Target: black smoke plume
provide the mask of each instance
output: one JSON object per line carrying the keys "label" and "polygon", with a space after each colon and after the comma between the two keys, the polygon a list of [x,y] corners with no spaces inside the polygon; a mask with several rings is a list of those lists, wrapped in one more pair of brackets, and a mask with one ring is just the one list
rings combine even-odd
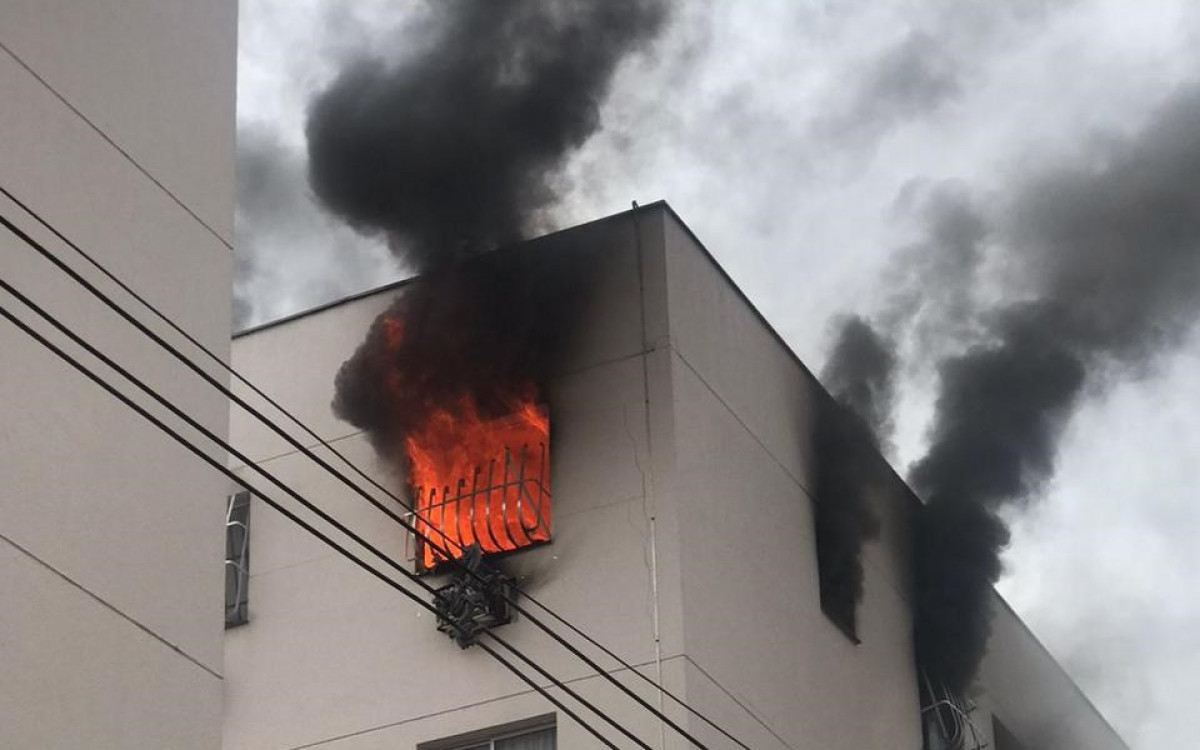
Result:
{"label": "black smoke plume", "polygon": [[441,0],[431,5],[430,34],[417,53],[394,65],[370,58],[353,63],[312,103],[307,124],[310,185],[325,206],[359,230],[384,236],[395,253],[422,274],[373,324],[363,342],[338,373],[333,408],[338,416],[367,431],[382,456],[395,460],[397,442],[438,408],[454,412],[465,397],[477,402],[482,417],[506,414],[517,400],[534,398],[567,331],[580,290],[565,279],[562,259],[538,258],[520,251],[486,252],[528,237],[555,199],[555,179],[566,158],[600,127],[600,110],[620,61],[655,38],[667,20],[666,0],[507,0],[503,1]]}
{"label": "black smoke plume", "polygon": [[826,614],[851,636],[856,636],[856,612],[863,593],[864,571],[861,556],[863,544],[878,534],[879,524],[869,504],[869,493],[879,478],[880,463],[875,456],[882,441],[887,439],[896,360],[892,346],[863,319],[853,315],[842,320],[822,379],[833,398],[818,406],[814,445],[814,469],[815,519],[821,603]]}
{"label": "black smoke plume", "polygon": [[[1084,166],[1051,170],[1020,186],[996,227],[1004,266],[1019,285],[1008,297],[1017,300],[978,312],[982,338],[939,365],[940,388],[928,454],[913,467],[912,483],[926,501],[918,525],[916,646],[923,666],[955,692],[967,689],[985,652],[989,631],[991,586],[1002,572],[999,557],[1009,535],[997,511],[1037,496],[1054,472],[1058,440],[1081,399],[1101,392],[1114,377],[1147,374],[1157,357],[1188,334],[1200,307],[1200,91],[1177,93],[1137,137],[1110,147]],[[936,285],[946,280],[927,276],[925,283]]]}
{"label": "black smoke plume", "polygon": [[379,454],[395,460],[399,440],[418,427],[432,410],[441,408],[457,414],[460,399],[469,395],[485,420],[509,414],[517,402],[537,397],[570,330],[564,322],[572,317],[581,292],[566,253],[560,258],[535,258],[511,250],[500,253],[489,253],[458,266],[432,271],[403,292],[372,324],[355,354],[341,366],[335,381],[334,411],[339,417],[368,432]]}
{"label": "black smoke plume", "polygon": [[826,366],[822,374],[822,381],[836,400],[849,409],[864,423],[877,443],[886,443],[891,433],[891,415],[897,359],[893,344],[861,317],[849,316],[839,321],[835,340]]}
{"label": "black smoke plume", "polygon": [[385,232],[395,249],[419,270],[522,239],[533,229],[539,214],[555,200],[554,179],[563,160],[599,128],[601,107],[619,62],[628,54],[654,39],[666,19],[665,0],[506,0],[502,2],[438,0],[427,53],[396,66],[372,59],[351,64],[313,104],[307,126],[311,185],[324,205],[364,232]]}

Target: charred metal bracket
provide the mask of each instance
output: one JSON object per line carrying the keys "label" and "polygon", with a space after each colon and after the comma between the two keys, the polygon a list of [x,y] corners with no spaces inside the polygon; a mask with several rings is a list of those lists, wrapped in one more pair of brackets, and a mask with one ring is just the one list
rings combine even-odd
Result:
{"label": "charred metal bracket", "polygon": [[434,601],[438,620],[437,629],[446,634],[463,649],[475,644],[480,634],[494,627],[508,623],[512,620],[512,609],[510,603],[513,593],[513,579],[482,564],[483,551],[477,543],[466,548],[460,562],[462,568],[451,582],[435,590]]}

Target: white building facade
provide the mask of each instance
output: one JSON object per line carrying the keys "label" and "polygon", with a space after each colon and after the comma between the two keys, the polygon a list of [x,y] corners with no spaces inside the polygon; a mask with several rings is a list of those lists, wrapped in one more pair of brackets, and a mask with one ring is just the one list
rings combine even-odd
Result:
{"label": "white building facade", "polygon": [[[551,417],[553,542],[502,559],[523,588],[753,748],[920,748],[926,742],[912,642],[911,525],[917,501],[891,470],[870,500],[883,531],[863,548],[866,576],[855,641],[829,619],[820,606],[812,491],[814,406],[828,396],[665,203],[656,204],[499,251],[567,257],[578,272],[586,307],[546,393]],[[488,747],[493,738],[541,732],[501,747],[556,747],[599,748],[596,739],[476,648],[462,651],[434,627],[436,619],[254,500],[251,504],[249,622],[226,633],[226,748],[427,749]],[[330,413],[334,376],[374,319],[404,288],[400,285],[357,297],[237,336],[233,348],[233,365],[373,477],[399,493],[404,481],[380,464],[365,436]],[[1008,609],[998,603],[997,634],[970,716],[979,743],[1005,750],[1124,749],[1124,745]],[[251,458],[383,550],[411,567],[411,541],[403,529],[235,407],[230,432]],[[496,631],[656,749],[692,746],[520,617]],[[711,748],[733,747],[729,740],[556,624],[556,629]],[[622,747],[629,742],[582,708],[584,716]],[[272,486],[243,465],[237,470],[259,488]],[[304,440],[318,455],[336,462],[315,440]]]}
{"label": "white building facade", "polygon": [[[222,556],[225,480],[7,322],[0,319],[0,599],[0,746],[17,750],[167,748],[214,750],[221,744],[222,678]],[[0,15],[0,184],[214,352],[227,357],[230,309],[236,40],[235,1],[135,0],[121,3],[5,0]],[[0,228],[0,277],[161,391],[219,435],[227,432],[228,401],[184,370],[8,230]],[[0,214],[143,319],[150,317],[43,225],[7,197],[0,196]],[[66,340],[9,295],[0,291],[0,305],[58,343]]]}

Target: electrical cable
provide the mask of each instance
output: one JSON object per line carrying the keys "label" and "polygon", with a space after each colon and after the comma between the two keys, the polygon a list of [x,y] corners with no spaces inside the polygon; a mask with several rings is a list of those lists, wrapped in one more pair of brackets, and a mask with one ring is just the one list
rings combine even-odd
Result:
{"label": "electrical cable", "polygon": [[[415,518],[423,521],[428,528],[437,532],[445,542],[451,541],[445,532],[426,519],[422,519],[417,509],[409,506],[404,500],[366,473],[335,447],[193,336],[133,289],[1,184],[0,192],[49,231],[107,278],[228,373],[285,416],[306,434],[339,459],[363,480],[412,513]],[[746,744],[607,647],[514,583],[513,589],[521,596],[626,669],[745,750],[752,750]],[[419,532],[380,506],[376,506],[420,539],[433,544],[425,534]],[[443,554],[447,551],[436,544],[433,548]],[[457,564],[457,559],[447,553],[446,558]],[[509,604],[516,606],[516,602],[509,600]],[[517,609],[528,617],[529,613]]]}
{"label": "electrical cable", "polygon": [[[511,671],[521,680],[548,699],[553,704],[599,739],[604,745],[615,750],[619,750],[613,742],[599,734],[595,728],[582,721],[580,717],[570,709],[554,698],[544,689],[539,687],[530,677],[516,669],[514,665],[501,656],[493,649],[485,643],[477,642],[478,646]],[[569,691],[563,683],[555,683],[560,687]]]}
{"label": "electrical cable", "polygon": [[[362,489],[272,422],[131,315],[119,305],[1,214],[0,223],[141,332],[214,387],[255,417],[299,451],[402,526],[441,553],[455,566],[476,578],[481,577],[464,566],[449,553]],[[707,746],[694,737],[682,727],[614,677],[594,661],[506,594],[504,599],[515,609],[598,674],[701,750],[708,750]],[[631,671],[645,679],[644,675],[630,667]],[[725,735],[729,733],[718,727]],[[746,746],[735,739],[740,746]]]}
{"label": "electrical cable", "polygon": [[[379,510],[447,558],[453,566],[477,578],[478,574],[466,568],[445,549],[366,492],[242,399],[147,327],[4,216],[0,215],[0,223],[146,336],[289,443]],[[117,285],[232,375],[273,406],[372,485],[404,507],[408,507],[400,498],[367,475],[336,449],[141,296],[4,187],[0,185],[0,191]],[[508,603],[561,645],[632,699],[698,747],[707,748],[675,722],[635,693],[511,598],[504,596]],[[535,598],[517,588],[518,593],[643,680],[660,690],[679,705],[746,750],[751,748],[706,716],[641,672],[635,667]]]}
{"label": "electrical cable", "polygon": [[[277,486],[299,503],[411,581],[415,583],[436,599],[439,594],[429,584],[298,493],[272,473],[255,463],[122,366],[97,349],[0,277],[0,288],[14,297],[65,336],[127,380],[206,438],[228,452]],[[555,677],[522,652],[490,631],[483,632],[605,721],[624,734],[645,750],[653,750],[650,746]],[[0,306],[0,314],[67,360],[66,355],[22,322],[18,321],[9,310]],[[223,473],[266,500],[266,496],[218,462],[205,454],[208,464],[220,467]],[[407,589],[402,590],[436,615],[436,607],[418,598]],[[281,510],[276,502],[267,501],[274,509]]]}
{"label": "electrical cable", "polygon": [[[235,370],[232,366],[123,281],[5,187],[0,184],[0,193],[16,205],[75,252],[106,278],[122,290],[221,368],[286,417],[307,435],[339,459],[362,479],[411,512],[416,512],[404,500],[369,475],[335,447],[248,379]],[[447,534],[430,523],[430,528],[436,530],[444,540],[450,541]],[[13,229],[5,222],[7,228]]]}
{"label": "electrical cable", "polygon": [[[363,490],[266,417],[243,400],[131,315],[119,305],[1,214],[0,223],[150,339],[277,434],[297,450],[331,474],[383,513],[442,554],[454,566],[479,580],[479,575],[464,566],[446,550]],[[697,747],[707,750],[706,746],[675,722],[634,692],[510,597],[504,595],[505,600],[516,610],[605,679]],[[4,188],[0,186],[0,191],[102,271],[107,276],[163,319],[172,327],[219,362],[219,358],[144,300],[111,273]],[[711,720],[659,685],[605,647],[541,603],[524,594],[539,607],[612,657],[640,678],[659,689],[689,711],[747,750],[749,747]],[[362,475],[360,470],[318,436],[320,442]],[[370,482],[403,505],[395,495],[368,478]],[[235,374],[231,367],[222,363],[226,369]],[[286,410],[276,404],[276,408],[287,414]],[[300,421],[289,414],[294,422]],[[249,383],[238,374],[240,380]]]}

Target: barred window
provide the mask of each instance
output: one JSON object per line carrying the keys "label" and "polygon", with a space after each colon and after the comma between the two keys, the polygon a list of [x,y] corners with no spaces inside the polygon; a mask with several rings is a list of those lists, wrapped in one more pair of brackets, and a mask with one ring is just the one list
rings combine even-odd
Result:
{"label": "barred window", "polygon": [[225,577],[225,622],[226,628],[234,627],[248,622],[249,542],[249,527],[250,493],[246,490],[230,496],[227,500],[226,528]]}

